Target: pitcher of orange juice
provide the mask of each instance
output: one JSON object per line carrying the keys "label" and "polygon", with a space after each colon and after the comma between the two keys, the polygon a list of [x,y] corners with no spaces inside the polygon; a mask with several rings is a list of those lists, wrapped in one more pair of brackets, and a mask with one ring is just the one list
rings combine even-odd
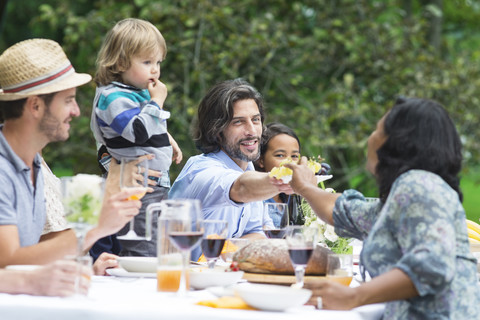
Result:
{"label": "pitcher of orange juice", "polygon": [[[146,208],[147,215],[153,216],[154,212],[159,211],[158,219],[157,252],[157,291],[166,292],[177,292],[179,288],[182,269],[182,256],[180,250],[175,247],[169,238],[169,231],[175,227],[172,223],[172,218],[176,217],[179,213],[178,210],[181,210],[177,204],[182,200],[164,200],[161,202],[151,204]],[[188,275],[187,277],[187,288],[188,286]]]}

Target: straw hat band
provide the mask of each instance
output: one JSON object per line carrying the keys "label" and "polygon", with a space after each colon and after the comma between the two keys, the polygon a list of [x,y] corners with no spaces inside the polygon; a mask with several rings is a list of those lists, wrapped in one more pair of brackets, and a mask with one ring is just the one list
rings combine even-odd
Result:
{"label": "straw hat band", "polygon": [[31,80],[27,82],[17,84],[13,86],[3,88],[3,93],[16,93],[20,92],[27,93],[41,88],[46,85],[50,85],[54,83],[63,80],[61,79],[75,72],[75,71],[72,65],[68,62],[66,66],[62,67],[60,70]]}

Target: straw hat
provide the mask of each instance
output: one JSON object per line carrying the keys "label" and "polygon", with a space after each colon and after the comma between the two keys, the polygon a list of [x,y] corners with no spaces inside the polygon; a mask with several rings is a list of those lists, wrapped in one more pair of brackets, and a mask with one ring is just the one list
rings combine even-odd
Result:
{"label": "straw hat", "polygon": [[30,39],[18,43],[5,50],[0,57],[0,89],[0,100],[6,101],[17,100],[31,96],[56,92],[80,86],[90,81],[91,75],[76,73],[71,63],[58,43],[54,41],[46,39]]}

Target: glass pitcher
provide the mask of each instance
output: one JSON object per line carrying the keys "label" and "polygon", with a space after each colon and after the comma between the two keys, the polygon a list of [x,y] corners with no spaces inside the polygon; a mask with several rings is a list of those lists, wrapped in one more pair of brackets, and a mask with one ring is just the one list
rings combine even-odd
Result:
{"label": "glass pitcher", "polygon": [[[189,217],[193,206],[199,205],[199,200],[191,200],[169,199],[158,203],[154,203],[149,205],[146,210],[148,216],[153,216],[153,212],[159,211],[158,220],[157,235],[158,239],[157,244],[157,290],[165,292],[174,292],[188,290],[188,272],[184,269],[188,263],[184,260],[189,259],[189,254],[186,258],[184,252],[182,256],[182,251],[174,244],[169,236],[172,231],[176,231],[185,223],[189,224],[193,222]],[[184,271],[184,278],[180,277]]]}

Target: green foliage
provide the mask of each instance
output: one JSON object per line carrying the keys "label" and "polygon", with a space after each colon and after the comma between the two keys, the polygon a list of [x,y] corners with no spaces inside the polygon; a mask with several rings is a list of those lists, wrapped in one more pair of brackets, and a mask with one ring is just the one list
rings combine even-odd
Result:
{"label": "green foliage", "polygon": [[[409,1],[414,4],[412,13],[404,7],[408,1],[390,0],[297,0],[287,1],[177,0],[173,1],[155,0],[116,1],[112,0],[52,0],[43,2],[34,14],[34,1],[23,1],[31,17],[28,27],[32,35],[51,37],[62,43],[77,70],[95,74],[95,58],[104,35],[116,21],[128,17],[137,17],[153,22],[164,35],[168,46],[168,55],[162,66],[162,79],[170,91],[165,105],[172,113],[168,128],[183,150],[185,159],[196,153],[189,131],[198,103],[210,86],[222,80],[243,77],[259,89],[265,97],[268,122],[279,121],[294,128],[301,140],[304,154],[312,156],[319,154],[330,161],[336,179],[330,185],[341,192],[344,188],[358,187],[367,194],[375,195],[375,183],[364,169],[366,141],[376,122],[391,106],[398,95],[415,96],[436,99],[447,107],[462,135],[466,168],[479,164],[480,154],[478,116],[480,77],[480,40],[477,22],[480,17],[480,8],[476,2],[464,0],[444,1],[442,45],[441,51],[432,48],[427,40],[431,22],[428,18],[442,9],[417,1]],[[70,142],[48,148],[44,155],[52,165],[74,167],[75,172],[97,172],[95,145],[88,126],[95,85],[91,83],[80,90],[78,101],[82,108],[82,117],[74,122]],[[10,2],[9,13],[18,16],[19,2]],[[181,167],[173,164],[172,177],[176,177]],[[13,30],[11,20],[4,29]]]}
{"label": "green foliage", "polygon": [[333,252],[339,254],[353,254],[353,248],[351,244],[352,239],[339,237],[338,241],[333,242],[328,240],[329,239],[325,240],[325,242],[329,249]]}

